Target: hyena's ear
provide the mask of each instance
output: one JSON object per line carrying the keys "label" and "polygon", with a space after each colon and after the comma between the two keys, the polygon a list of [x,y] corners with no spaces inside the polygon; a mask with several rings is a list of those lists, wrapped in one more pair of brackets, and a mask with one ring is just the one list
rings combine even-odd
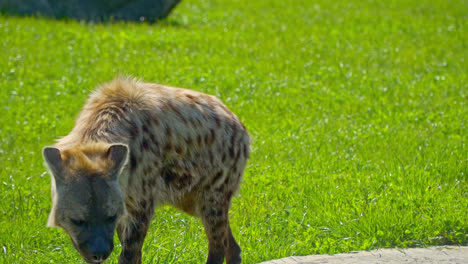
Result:
{"label": "hyena's ear", "polygon": [[110,172],[110,176],[112,180],[117,180],[119,175],[120,175],[122,169],[126,163],[128,158],[128,153],[129,151],[127,145],[121,144],[112,144],[109,148],[107,153],[108,157],[112,162],[112,167]]}
{"label": "hyena's ear", "polygon": [[64,180],[63,169],[63,163],[59,149],[54,147],[44,147],[42,152],[43,154],[44,160],[46,161],[47,165],[51,171],[51,172],[56,180],[56,181],[61,182]]}

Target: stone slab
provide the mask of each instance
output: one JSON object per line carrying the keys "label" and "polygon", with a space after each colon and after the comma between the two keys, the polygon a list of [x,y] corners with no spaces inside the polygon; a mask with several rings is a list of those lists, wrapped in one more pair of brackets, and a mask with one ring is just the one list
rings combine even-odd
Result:
{"label": "stone slab", "polygon": [[443,264],[468,264],[468,246],[440,246],[438,247],[399,249],[380,249],[369,251],[359,251],[341,254],[327,255],[297,256],[263,262],[259,264],[359,264],[378,264],[382,263],[389,264],[397,264],[402,263],[407,264],[412,263]]}

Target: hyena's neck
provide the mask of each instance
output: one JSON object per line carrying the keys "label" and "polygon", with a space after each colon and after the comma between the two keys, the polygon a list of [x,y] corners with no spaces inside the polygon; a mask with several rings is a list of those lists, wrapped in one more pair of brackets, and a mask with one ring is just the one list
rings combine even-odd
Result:
{"label": "hyena's neck", "polygon": [[57,146],[67,148],[79,145],[87,145],[103,143],[127,143],[132,136],[132,130],[134,130],[134,126],[130,121],[118,116],[124,114],[124,109],[115,108],[109,108],[101,109],[101,111],[93,113],[89,113],[85,112],[81,114],[76,123],[77,124],[70,134],[57,141]]}
{"label": "hyena's neck", "polygon": [[59,144],[64,145],[81,144],[89,142],[127,143],[137,132],[138,127],[135,120],[141,119],[142,109],[146,109],[149,99],[145,89],[136,89],[137,84],[134,80],[120,79],[101,87],[91,95],[75,123],[75,126],[70,134],[58,141]]}

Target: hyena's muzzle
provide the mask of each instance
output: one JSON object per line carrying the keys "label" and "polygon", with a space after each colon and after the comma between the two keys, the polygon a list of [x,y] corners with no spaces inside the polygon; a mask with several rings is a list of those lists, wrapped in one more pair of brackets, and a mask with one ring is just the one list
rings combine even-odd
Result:
{"label": "hyena's muzzle", "polygon": [[107,259],[111,253],[113,249],[113,239],[115,226],[111,226],[101,225],[93,226],[84,226],[82,232],[72,240],[73,244],[85,260],[86,262],[91,263],[100,263]]}

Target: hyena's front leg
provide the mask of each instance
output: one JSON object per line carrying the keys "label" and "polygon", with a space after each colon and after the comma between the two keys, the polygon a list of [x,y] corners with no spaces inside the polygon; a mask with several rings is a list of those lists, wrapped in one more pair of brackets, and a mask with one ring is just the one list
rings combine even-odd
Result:
{"label": "hyena's front leg", "polygon": [[119,258],[119,264],[142,264],[142,253],[141,251],[148,228],[153,214],[153,210],[144,210],[142,209],[137,211],[132,209],[126,216],[125,214],[123,221],[119,222],[117,229],[118,235],[122,245],[122,251]]}

